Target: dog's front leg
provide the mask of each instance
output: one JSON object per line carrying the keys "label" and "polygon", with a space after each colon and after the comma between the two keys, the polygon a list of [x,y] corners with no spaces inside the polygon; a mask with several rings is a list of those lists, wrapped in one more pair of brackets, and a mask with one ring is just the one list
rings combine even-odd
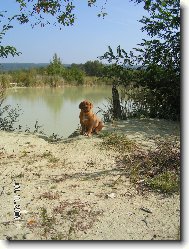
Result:
{"label": "dog's front leg", "polygon": [[83,135],[84,135],[86,131],[86,127],[82,122],[81,126],[81,130],[80,134]]}
{"label": "dog's front leg", "polygon": [[90,125],[87,130],[88,131],[85,131],[84,135],[90,137],[92,135],[92,131],[93,125]]}

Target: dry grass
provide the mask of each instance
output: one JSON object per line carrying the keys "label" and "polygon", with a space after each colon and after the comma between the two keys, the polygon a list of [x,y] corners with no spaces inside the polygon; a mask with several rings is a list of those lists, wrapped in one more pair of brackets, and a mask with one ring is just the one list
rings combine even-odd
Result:
{"label": "dry grass", "polygon": [[147,151],[141,148],[132,141],[128,139],[126,135],[119,135],[115,133],[103,135],[103,140],[102,144],[106,149],[110,149],[118,151],[121,153],[126,174],[130,179],[132,183],[136,184],[138,189],[148,189],[159,192],[171,194],[175,192],[179,192],[180,188],[180,146],[178,141],[156,141],[156,149],[151,149]]}

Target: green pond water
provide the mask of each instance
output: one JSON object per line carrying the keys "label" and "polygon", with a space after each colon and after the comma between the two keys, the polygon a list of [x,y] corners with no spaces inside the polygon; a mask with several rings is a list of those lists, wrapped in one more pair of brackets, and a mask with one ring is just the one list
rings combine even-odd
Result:
{"label": "green pond water", "polygon": [[79,103],[85,99],[87,99],[94,104],[94,112],[97,113],[98,112],[98,116],[102,117],[102,113],[99,112],[99,108],[106,109],[107,103],[108,105],[108,100],[111,96],[111,86],[95,86],[91,87],[87,86],[83,87],[68,86],[63,88],[16,88],[8,89],[6,95],[6,99],[4,104],[9,104],[13,107],[16,107],[18,105],[21,110],[18,124],[22,126],[22,130],[28,128],[33,131],[37,120],[39,125],[43,125],[41,129],[48,135],[57,134],[65,138],[67,137],[77,129],[79,125]]}

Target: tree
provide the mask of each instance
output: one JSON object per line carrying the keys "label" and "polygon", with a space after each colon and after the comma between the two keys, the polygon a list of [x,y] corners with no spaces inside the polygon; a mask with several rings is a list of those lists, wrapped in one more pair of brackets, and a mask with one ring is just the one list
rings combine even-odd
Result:
{"label": "tree", "polygon": [[[13,25],[12,27],[11,22],[17,17],[15,16],[11,17],[13,18],[8,18],[8,23],[3,25],[1,30],[0,33],[0,57],[5,58],[9,55],[9,54],[13,56],[21,54],[19,53],[21,52],[18,52],[16,48],[12,46],[4,46],[2,45],[3,37],[5,36],[6,32],[13,28]],[[2,21],[5,17],[5,12],[0,12],[0,23],[1,25]]]}
{"label": "tree", "polygon": [[[51,17],[54,17],[54,25],[61,24],[59,25],[68,26],[73,25],[76,19],[76,14],[75,16],[74,10],[76,9],[76,5],[75,5],[73,0],[16,0],[20,7],[20,11],[21,13],[18,19],[20,23],[24,23],[31,22],[31,20],[35,18],[37,20],[32,23],[32,25],[36,25],[40,24],[42,26],[52,23],[48,20],[49,13]],[[105,7],[107,0],[104,0],[104,4],[100,7],[100,10],[97,15],[98,17],[102,17],[104,18],[107,14],[105,11]],[[96,5],[97,0],[87,0],[88,7],[97,6],[99,5]]]}
{"label": "tree", "polygon": [[[140,45],[139,43],[140,48],[136,49],[141,53],[141,60],[146,67],[153,64],[159,65],[164,68],[169,68],[179,74],[180,74],[180,1],[176,0],[168,0],[164,1],[160,0],[149,0],[145,2],[144,9],[148,10],[149,17],[143,17],[140,21],[144,26],[142,27],[142,31],[146,31],[147,33],[152,39],[148,40],[144,39]],[[142,0],[131,0],[140,3]]]}
{"label": "tree", "polygon": [[84,69],[86,74],[90,76],[95,76],[99,77],[102,76],[103,70],[104,67],[102,63],[97,60],[93,61],[87,61],[84,65]]}
{"label": "tree", "polygon": [[[166,117],[174,119],[180,117],[180,2],[176,0],[163,1],[158,0],[154,1],[147,1],[144,7],[149,13],[150,17],[143,17],[140,21],[144,25],[141,31],[146,31],[148,35],[153,39],[149,40],[143,40],[138,51],[141,52],[141,60],[146,68],[143,80],[141,82],[142,85],[146,85],[153,91],[156,98],[156,107],[160,117]],[[135,2],[140,2],[139,0]]]}
{"label": "tree", "polygon": [[164,1],[160,0],[131,0],[137,3],[144,3],[144,9],[147,10],[148,16],[141,19],[140,22],[143,24],[142,31],[146,31],[150,38],[149,40],[143,39],[142,43],[138,44],[138,47],[129,53],[119,47],[117,48],[116,55],[109,46],[109,51],[104,54],[100,59],[105,59],[112,63],[115,69],[110,75],[117,74],[117,78],[121,80],[121,84],[124,82],[129,82],[129,75],[125,71],[125,67],[131,68],[129,69],[134,71],[134,67],[140,65],[140,77],[138,80],[134,79],[138,85],[146,87],[151,90],[151,93],[154,97],[150,99],[149,106],[149,113],[151,117],[170,118],[174,119],[179,118],[180,112],[180,5],[178,0],[168,0]]}
{"label": "tree", "polygon": [[66,81],[71,82],[73,85],[73,83],[78,85],[82,85],[84,82],[84,78],[85,74],[83,70],[82,71],[79,67],[73,66],[71,67],[66,68],[66,69],[63,76],[64,77]]}
{"label": "tree", "polygon": [[51,75],[61,75],[61,74],[64,69],[63,65],[60,59],[57,55],[56,53],[55,53],[51,62],[50,61],[50,65],[47,68],[47,73]]}

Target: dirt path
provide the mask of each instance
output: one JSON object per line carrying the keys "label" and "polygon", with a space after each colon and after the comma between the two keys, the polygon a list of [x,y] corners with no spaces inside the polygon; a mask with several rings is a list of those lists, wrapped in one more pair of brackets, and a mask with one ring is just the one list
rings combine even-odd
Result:
{"label": "dirt path", "polygon": [[[43,139],[33,135],[0,132],[0,164],[1,174],[0,203],[2,204],[0,230],[0,239],[33,240],[50,240],[54,239],[63,240],[179,240],[180,218],[180,208],[179,195],[174,195],[170,197],[164,197],[160,195],[151,193],[147,195],[140,195],[125,176],[121,169],[120,155],[115,152],[102,149],[101,144],[102,140],[98,137],[86,138],[81,136],[56,143],[49,143]],[[21,219],[14,221],[14,199],[16,204],[20,204],[21,214]],[[21,188],[14,192],[14,183]]]}

